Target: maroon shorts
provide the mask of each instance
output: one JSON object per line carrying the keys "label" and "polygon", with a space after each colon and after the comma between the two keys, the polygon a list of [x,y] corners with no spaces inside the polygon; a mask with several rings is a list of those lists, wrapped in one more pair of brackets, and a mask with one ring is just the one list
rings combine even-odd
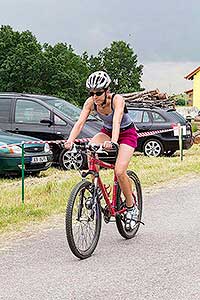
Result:
{"label": "maroon shorts", "polygon": [[[125,144],[131,146],[132,148],[136,148],[137,146],[137,142],[138,136],[135,127],[131,127],[133,128],[128,128],[130,129],[120,131],[118,142],[120,144]],[[112,132],[107,130],[107,129],[103,127],[101,130],[101,132],[105,134],[111,138],[112,136]]]}

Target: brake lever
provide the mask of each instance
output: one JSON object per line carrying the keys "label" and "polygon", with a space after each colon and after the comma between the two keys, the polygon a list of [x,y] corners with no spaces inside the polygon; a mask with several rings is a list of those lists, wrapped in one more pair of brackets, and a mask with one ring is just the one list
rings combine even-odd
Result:
{"label": "brake lever", "polygon": [[100,145],[99,149],[95,152],[98,154],[104,154],[108,155],[108,151],[107,153],[104,149],[103,151],[103,145]]}
{"label": "brake lever", "polygon": [[69,151],[72,153],[77,153],[78,152],[76,148],[75,144],[73,144],[72,149]]}

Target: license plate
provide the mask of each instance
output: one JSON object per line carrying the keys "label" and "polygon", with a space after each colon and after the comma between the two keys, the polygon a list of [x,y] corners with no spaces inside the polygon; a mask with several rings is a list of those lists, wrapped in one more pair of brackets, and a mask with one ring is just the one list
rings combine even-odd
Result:
{"label": "license plate", "polygon": [[48,161],[46,156],[43,156],[39,157],[33,157],[32,156],[31,163],[40,163],[47,162]]}

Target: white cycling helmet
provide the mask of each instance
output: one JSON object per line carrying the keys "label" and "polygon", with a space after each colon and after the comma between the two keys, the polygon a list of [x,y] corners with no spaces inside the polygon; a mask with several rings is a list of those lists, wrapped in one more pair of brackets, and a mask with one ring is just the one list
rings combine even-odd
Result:
{"label": "white cycling helmet", "polygon": [[106,72],[102,71],[97,71],[93,73],[88,77],[88,78],[86,82],[86,87],[89,89],[107,89],[111,82],[111,80],[109,76]]}

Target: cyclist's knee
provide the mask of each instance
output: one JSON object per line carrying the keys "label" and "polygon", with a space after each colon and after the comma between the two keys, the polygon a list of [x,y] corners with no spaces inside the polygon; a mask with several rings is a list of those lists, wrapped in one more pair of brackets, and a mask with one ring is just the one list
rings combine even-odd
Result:
{"label": "cyclist's knee", "polygon": [[126,169],[125,169],[122,167],[116,166],[115,169],[115,173],[118,179],[123,178],[125,175],[126,177]]}
{"label": "cyclist's knee", "polygon": [[99,132],[101,133],[97,133],[91,140],[90,143],[98,144],[102,144],[106,141],[109,141],[110,139],[108,136],[103,133]]}

